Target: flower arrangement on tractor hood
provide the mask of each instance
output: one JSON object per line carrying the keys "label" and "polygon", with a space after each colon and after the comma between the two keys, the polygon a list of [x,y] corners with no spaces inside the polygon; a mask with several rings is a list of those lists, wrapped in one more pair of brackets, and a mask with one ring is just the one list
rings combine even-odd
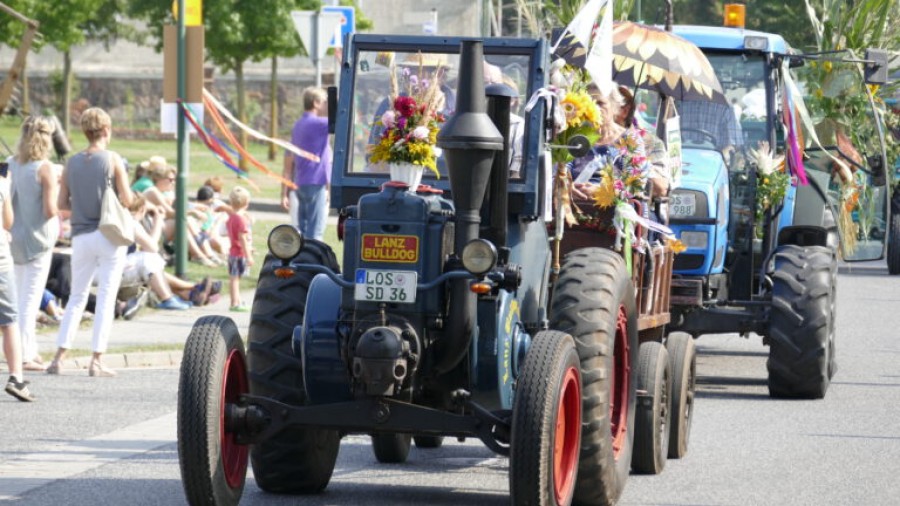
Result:
{"label": "flower arrangement on tractor hood", "polygon": [[403,68],[399,73],[405,82],[404,89],[399,93],[398,72],[392,72],[391,83],[390,108],[383,113],[376,124],[384,128],[377,142],[369,146],[371,163],[408,163],[430,169],[439,178],[436,162],[437,155],[436,140],[439,129],[445,118],[440,111],[445,98],[440,88],[440,80],[437,75],[443,70],[439,67],[431,79],[424,76],[423,70],[420,65],[418,75],[411,73],[409,68]]}

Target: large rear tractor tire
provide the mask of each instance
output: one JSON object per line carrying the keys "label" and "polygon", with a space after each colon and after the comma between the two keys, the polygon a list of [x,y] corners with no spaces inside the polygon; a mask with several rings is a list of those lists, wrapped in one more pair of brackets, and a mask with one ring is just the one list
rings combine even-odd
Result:
{"label": "large rear tractor tire", "polygon": [[556,331],[542,331],[537,333],[526,356],[522,370],[517,379],[512,415],[509,477],[512,504],[544,506],[566,506],[572,503],[578,466],[582,424],[582,401],[580,363],[574,342],[568,334]]}
{"label": "large rear tractor tire", "polygon": [[638,348],[637,314],[634,298],[634,288],[622,257],[613,251],[602,248],[586,248],[573,251],[566,255],[554,289],[551,305],[551,328],[568,333],[574,338],[581,363],[582,381],[582,407],[584,421],[578,475],[573,504],[610,505],[615,503],[623,491],[631,466],[634,437],[636,379]]}
{"label": "large rear tractor tire", "polygon": [[371,434],[373,452],[377,460],[381,463],[394,464],[403,463],[407,460],[411,445],[411,436],[406,434],[383,433],[385,434]]}
{"label": "large rear tractor tire", "polygon": [[776,251],[774,257],[772,304],[768,332],[770,351],[767,363],[769,392],[772,397],[819,399],[825,396],[830,382],[829,367],[833,362],[831,356],[833,337],[831,333],[832,271],[835,260],[832,250],[823,246],[808,246],[782,245]]}
{"label": "large rear tractor tire", "polygon": [[666,344],[673,381],[671,393],[671,418],[668,457],[679,459],[686,455],[688,448],[696,386],[696,350],[694,339],[688,333],[672,333],[667,337]]}
{"label": "large rear tractor tire", "polygon": [[637,406],[635,420],[635,430],[634,451],[632,457],[632,468],[636,473],[647,474],[660,474],[664,468],[667,459],[671,418],[670,407],[670,397],[672,389],[672,380],[667,350],[660,342],[649,341],[640,344],[639,351],[637,379]]}
{"label": "large rear tractor tire", "polygon": [[[271,398],[290,405],[300,406],[305,404],[303,372],[303,364],[292,352],[292,336],[294,328],[302,323],[306,308],[308,287],[315,274],[301,271],[286,279],[277,277],[273,270],[280,266],[280,261],[268,255],[260,273],[250,318],[248,354],[251,393]],[[295,494],[317,493],[324,489],[330,480],[339,450],[340,437],[337,431],[302,428],[290,428],[253,447],[250,456],[256,481],[260,488],[269,492]],[[296,261],[327,266],[337,272],[339,268],[332,250],[323,242],[307,239]]]}
{"label": "large rear tractor tire", "polygon": [[178,449],[182,480],[188,502],[193,505],[212,504],[221,506],[238,504],[245,484],[249,447],[236,443],[236,434],[230,431],[225,419],[226,406],[237,403],[241,395],[249,391],[245,352],[237,327],[231,319],[217,316],[205,316],[196,321],[186,342],[180,371],[177,420]]}

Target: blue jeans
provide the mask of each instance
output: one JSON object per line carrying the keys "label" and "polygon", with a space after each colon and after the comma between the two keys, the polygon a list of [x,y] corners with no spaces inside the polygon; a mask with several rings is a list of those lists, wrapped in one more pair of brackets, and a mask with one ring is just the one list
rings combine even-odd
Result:
{"label": "blue jeans", "polygon": [[328,205],[326,187],[325,185],[300,185],[296,191],[298,202],[298,217],[299,229],[304,236],[319,240],[323,240],[328,212]]}

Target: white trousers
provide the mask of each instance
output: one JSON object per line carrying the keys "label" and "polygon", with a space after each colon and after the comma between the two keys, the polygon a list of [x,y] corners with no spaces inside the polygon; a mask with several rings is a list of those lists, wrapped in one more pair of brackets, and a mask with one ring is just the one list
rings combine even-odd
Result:
{"label": "white trousers", "polygon": [[48,251],[41,254],[29,263],[21,264],[14,264],[14,271],[17,285],[18,311],[19,316],[18,325],[22,343],[22,353],[23,361],[30,361],[38,355],[38,346],[36,338],[36,320],[52,261],[52,251]]}
{"label": "white trousers", "polygon": [[115,246],[106,239],[98,229],[90,233],[76,235],[72,241],[72,283],[71,292],[57,338],[58,348],[70,349],[81,320],[88,298],[94,277],[97,276],[97,296],[93,327],[92,350],[96,353],[102,353],[106,351],[113,320],[117,293],[121,282],[123,268],[125,263],[126,248]]}

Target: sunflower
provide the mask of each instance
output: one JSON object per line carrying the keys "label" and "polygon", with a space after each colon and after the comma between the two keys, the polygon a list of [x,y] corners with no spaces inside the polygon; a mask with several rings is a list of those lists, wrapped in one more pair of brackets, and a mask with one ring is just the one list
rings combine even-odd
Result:
{"label": "sunflower", "polygon": [[601,208],[606,208],[613,207],[616,202],[616,192],[613,180],[609,173],[604,173],[601,178],[601,182],[596,189],[593,196],[595,206]]}

